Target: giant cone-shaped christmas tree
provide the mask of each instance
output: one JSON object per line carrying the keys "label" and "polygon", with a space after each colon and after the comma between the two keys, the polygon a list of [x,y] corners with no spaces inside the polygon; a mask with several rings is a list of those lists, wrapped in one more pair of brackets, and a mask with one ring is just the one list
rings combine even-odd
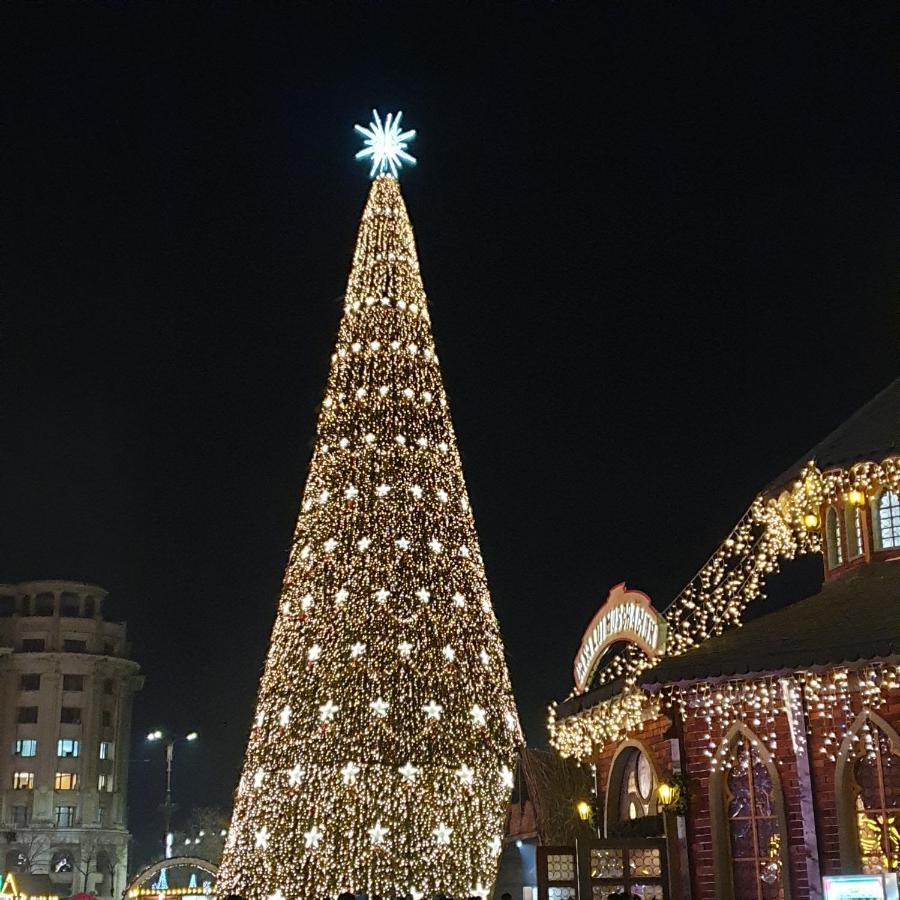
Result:
{"label": "giant cone-shaped christmas tree", "polygon": [[283,586],[219,880],[219,890],[252,899],[319,900],[349,890],[387,897],[443,892],[461,898],[479,888],[485,895],[495,875],[520,729],[433,340],[411,225],[396,179],[382,174],[373,182],[361,224],[307,482]]}

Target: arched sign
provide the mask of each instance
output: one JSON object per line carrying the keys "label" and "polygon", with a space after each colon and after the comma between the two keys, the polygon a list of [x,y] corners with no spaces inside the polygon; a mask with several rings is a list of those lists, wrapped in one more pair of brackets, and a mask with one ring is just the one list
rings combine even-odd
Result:
{"label": "arched sign", "polygon": [[664,651],[667,631],[667,622],[653,607],[649,597],[642,592],[628,589],[623,581],[611,589],[606,600],[592,620],[585,632],[574,663],[575,686],[578,693],[584,692],[605,650],[615,642],[627,641],[637,646],[649,657],[659,656]]}

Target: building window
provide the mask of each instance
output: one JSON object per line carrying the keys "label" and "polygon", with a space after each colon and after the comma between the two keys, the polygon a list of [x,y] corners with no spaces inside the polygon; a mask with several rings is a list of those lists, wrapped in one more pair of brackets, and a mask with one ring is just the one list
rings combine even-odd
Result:
{"label": "building window", "polygon": [[82,692],[84,688],[84,675],[68,674],[63,674],[63,684],[62,686],[64,691],[78,692]]}
{"label": "building window", "polygon": [[101,792],[112,792],[113,788],[113,779],[111,774],[101,773],[98,777],[98,790]]}
{"label": "building window", "polygon": [[78,774],[71,772],[57,772],[55,776],[54,787],[55,790],[76,790],[78,786]]}
{"label": "building window", "polygon": [[35,616],[52,616],[54,612],[54,595],[51,593],[41,593],[36,596],[35,601]]}
{"label": "building window", "polygon": [[69,592],[63,592],[60,597],[60,615],[63,617],[79,617],[80,608],[80,600],[77,594]]}
{"label": "building window", "polygon": [[832,569],[843,564],[843,551],[841,537],[841,524],[836,510],[833,507],[828,510],[826,518],[826,547],[828,567]]}
{"label": "building window", "polygon": [[[72,852],[67,850],[56,851],[51,858],[50,871],[57,874],[71,873],[74,869],[74,857]],[[56,807],[56,823],[58,826],[67,827],[74,825],[75,817],[75,807]]]}
{"label": "building window", "polygon": [[37,754],[37,739],[16,739],[14,747],[14,755],[20,757],[35,757]]}
{"label": "building window", "polygon": [[845,511],[845,523],[847,536],[848,556],[849,560],[853,560],[859,558],[864,552],[862,513],[860,507],[847,504]]}
{"label": "building window", "polygon": [[866,721],[858,732],[859,741],[852,743],[851,754],[853,758],[851,791],[855,794],[856,827],[862,871],[868,874],[886,873],[900,868],[900,756],[885,733],[873,721]]}
{"label": "building window", "polygon": [[12,785],[14,790],[32,790],[34,786],[34,772],[13,772]]}
{"label": "building window", "polygon": [[64,738],[58,740],[57,753],[57,757],[76,757],[80,756],[80,741],[76,739],[70,739]]}
{"label": "building window", "polygon": [[20,684],[19,686],[21,691],[31,692],[40,690],[41,675],[37,673],[29,673],[20,675]]}
{"label": "building window", "polygon": [[112,695],[114,692],[114,683],[112,679],[106,679],[103,683],[103,693],[107,695]]}
{"label": "building window", "polygon": [[777,772],[760,757],[758,742],[741,731],[732,747],[735,760],[724,781],[734,896],[746,900],[784,900],[783,843],[779,819],[779,792],[776,786]]}
{"label": "building window", "polygon": [[63,644],[63,649],[65,652],[80,653],[87,653],[87,643],[85,640],[75,639],[64,639]]}
{"label": "building window", "polygon": [[60,722],[64,724],[81,724],[81,709],[74,707],[62,707],[60,713]]}
{"label": "building window", "polygon": [[101,826],[105,825],[106,817],[106,809],[103,805],[98,805],[95,816],[95,824]]}
{"label": "building window", "polygon": [[17,723],[22,724],[33,724],[38,722],[38,707],[34,706],[29,706],[27,707],[18,707],[17,714]]}
{"label": "building window", "polygon": [[87,596],[84,600],[83,614],[85,618],[93,618],[95,613],[95,600],[93,596]]}
{"label": "building window", "polygon": [[109,741],[99,741],[99,759],[112,759],[114,748],[113,742]]}
{"label": "building window", "polygon": [[101,723],[103,727],[110,727],[112,724],[112,716],[110,710],[103,710],[101,714]]}
{"label": "building window", "polygon": [[12,617],[15,612],[15,596],[11,595],[0,595],[0,618]]}
{"label": "building window", "polygon": [[628,755],[622,764],[618,793],[619,821],[624,822],[657,814],[655,791],[656,781],[651,764],[646,755],[636,748],[630,748],[623,752]]}
{"label": "building window", "polygon": [[22,640],[22,652],[42,652],[45,650],[46,642],[44,638],[26,638]]}
{"label": "building window", "polygon": [[900,547],[900,495],[892,491],[883,491],[877,499],[875,513],[875,531],[878,550],[894,549]]}
{"label": "building window", "polygon": [[23,827],[28,825],[30,820],[30,807],[23,805],[14,805],[12,808],[12,824],[19,827]]}

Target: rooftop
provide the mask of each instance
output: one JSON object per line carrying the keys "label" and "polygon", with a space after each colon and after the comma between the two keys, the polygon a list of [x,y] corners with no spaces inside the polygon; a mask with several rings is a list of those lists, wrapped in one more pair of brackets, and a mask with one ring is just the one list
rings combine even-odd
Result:
{"label": "rooftop", "polygon": [[879,461],[892,455],[900,454],[900,376],[859,409],[790,467],[769,484],[765,492],[769,494],[776,493],[795,480],[808,462],[813,461],[821,471],[836,468],[843,468],[861,460]]}

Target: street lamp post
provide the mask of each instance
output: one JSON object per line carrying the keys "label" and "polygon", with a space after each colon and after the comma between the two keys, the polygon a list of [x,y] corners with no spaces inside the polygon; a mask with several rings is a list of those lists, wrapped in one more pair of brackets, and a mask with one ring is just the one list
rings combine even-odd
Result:
{"label": "street lamp post", "polygon": [[183,736],[173,737],[160,730],[155,730],[146,735],[149,742],[165,741],[166,785],[164,802],[161,807],[164,815],[164,839],[165,857],[170,858],[173,852],[172,843],[169,838],[171,831],[171,820],[175,805],[172,801],[172,772],[175,744],[181,741],[192,742],[196,740],[199,734],[194,730]]}

